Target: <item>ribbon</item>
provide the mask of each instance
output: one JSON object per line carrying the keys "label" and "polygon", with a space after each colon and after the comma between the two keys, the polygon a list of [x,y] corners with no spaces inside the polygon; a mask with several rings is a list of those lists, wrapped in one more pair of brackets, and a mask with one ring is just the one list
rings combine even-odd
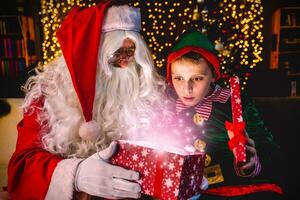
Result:
{"label": "ribbon", "polygon": [[244,146],[246,143],[246,138],[244,132],[245,126],[245,122],[237,122],[233,123],[226,121],[225,124],[225,126],[228,131],[232,131],[234,135],[228,142],[228,147],[229,145],[230,150],[232,150],[240,144],[238,143],[242,143]]}
{"label": "ribbon", "polygon": [[160,152],[158,152],[158,157],[156,163],[156,173],[154,181],[154,197],[161,198],[162,183],[163,175],[163,162],[165,158],[164,154]]}

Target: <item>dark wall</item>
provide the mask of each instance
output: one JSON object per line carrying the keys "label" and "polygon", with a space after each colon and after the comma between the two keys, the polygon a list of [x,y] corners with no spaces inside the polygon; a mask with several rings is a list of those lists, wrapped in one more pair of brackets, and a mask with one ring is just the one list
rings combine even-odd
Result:
{"label": "dark wall", "polygon": [[284,189],[288,199],[293,199],[292,197],[298,196],[299,192],[299,183],[300,177],[298,160],[300,151],[300,146],[299,142],[300,136],[300,130],[299,126],[300,122],[300,97],[296,98],[262,98],[254,98],[255,103],[267,128],[271,131],[273,135],[275,140],[281,148],[284,157],[282,165],[283,165],[283,171],[279,174],[280,178],[284,179],[285,185]]}

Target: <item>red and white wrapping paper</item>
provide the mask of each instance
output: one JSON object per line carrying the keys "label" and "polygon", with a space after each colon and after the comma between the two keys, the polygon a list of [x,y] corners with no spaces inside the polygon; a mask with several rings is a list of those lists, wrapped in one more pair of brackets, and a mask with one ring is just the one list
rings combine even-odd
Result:
{"label": "red and white wrapping paper", "polygon": [[139,182],[141,185],[142,193],[152,196],[161,200],[176,200],[174,199],[186,200],[195,195],[200,194],[201,190],[200,186],[202,182],[205,156],[205,153],[193,153],[193,154],[182,151],[179,153],[173,153],[159,150],[152,148],[147,145],[138,142],[119,140],[120,147],[116,155],[112,159],[112,163],[134,171],[138,171],[141,175]]}
{"label": "red and white wrapping paper", "polygon": [[242,162],[246,162],[246,150],[245,145],[246,141],[245,132],[245,122],[243,121],[242,112],[242,108],[240,90],[239,78],[237,76],[233,77],[232,77],[228,80],[230,81],[231,93],[232,115],[233,123],[226,121],[225,124],[226,128],[228,131],[229,141],[228,143],[229,147],[233,152],[237,163]]}

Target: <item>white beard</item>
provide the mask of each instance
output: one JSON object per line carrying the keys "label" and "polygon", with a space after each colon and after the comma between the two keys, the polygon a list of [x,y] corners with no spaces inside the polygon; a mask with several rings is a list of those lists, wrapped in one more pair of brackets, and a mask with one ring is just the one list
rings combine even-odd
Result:
{"label": "white beard", "polygon": [[112,77],[107,77],[101,70],[97,72],[96,90],[96,94],[94,103],[93,118],[101,127],[101,133],[95,142],[83,141],[78,134],[79,126],[85,121],[82,112],[78,99],[73,87],[71,79],[63,58],[59,58],[53,65],[46,68],[45,72],[40,74],[36,77],[29,80],[27,86],[30,91],[27,95],[23,106],[28,112],[30,103],[36,98],[41,96],[45,96],[45,102],[41,112],[39,112],[39,120],[41,124],[47,122],[47,126],[43,128],[42,138],[43,144],[45,149],[53,153],[66,157],[86,157],[106,147],[113,140],[123,138],[132,138],[136,136],[140,129],[144,129],[151,126],[151,119],[155,114],[154,105],[159,110],[164,107],[163,92],[164,86],[162,81],[153,76],[150,81],[144,78],[143,72],[138,73],[136,63],[131,63],[126,69],[116,68],[112,69]]}

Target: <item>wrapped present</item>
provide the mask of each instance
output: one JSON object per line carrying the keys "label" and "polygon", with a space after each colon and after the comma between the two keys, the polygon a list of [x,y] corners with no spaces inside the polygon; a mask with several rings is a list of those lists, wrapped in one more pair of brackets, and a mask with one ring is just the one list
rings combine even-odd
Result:
{"label": "wrapped present", "polygon": [[229,79],[230,83],[231,93],[232,115],[233,122],[232,123],[227,121],[225,123],[226,129],[228,130],[229,142],[228,141],[229,148],[233,151],[235,158],[235,162],[240,163],[246,162],[246,150],[245,145],[246,141],[245,132],[245,122],[243,121],[242,112],[242,108],[240,90],[239,78],[235,76]]}
{"label": "wrapped present", "polygon": [[160,150],[144,142],[119,140],[120,147],[116,155],[112,159],[112,163],[134,171],[138,171],[141,175],[139,182],[141,185],[142,193],[152,196],[161,200],[172,199],[172,200],[179,199],[186,200],[195,195],[200,194],[201,190],[200,186],[202,182],[205,156],[205,153],[193,152],[195,153],[189,153],[183,150],[174,149]]}

